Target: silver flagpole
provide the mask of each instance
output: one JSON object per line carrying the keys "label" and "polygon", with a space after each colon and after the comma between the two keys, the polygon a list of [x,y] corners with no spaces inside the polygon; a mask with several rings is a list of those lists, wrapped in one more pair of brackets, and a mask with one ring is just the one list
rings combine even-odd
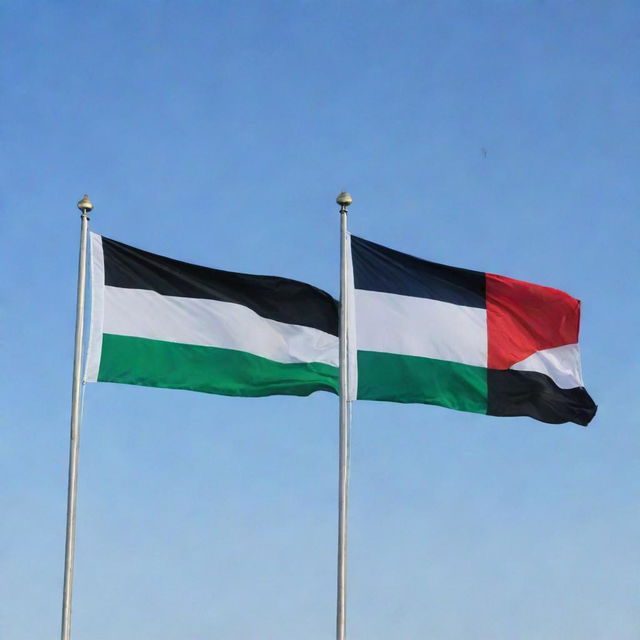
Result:
{"label": "silver flagpole", "polygon": [[85,294],[87,241],[89,214],[93,206],[86,193],[83,198],[77,205],[81,212],[81,230],[77,294],[74,365],[73,372],[70,441],[67,509],[64,576],[61,639],[70,640],[72,591],[75,542],[78,462],[79,450],[79,436],[81,405],[82,347],[83,341]]}
{"label": "silver flagpole", "polygon": [[347,358],[347,323],[348,319],[347,308],[347,253],[348,249],[347,234],[347,224],[348,206],[352,204],[352,198],[349,193],[343,192],[337,196],[336,202],[340,205],[341,231],[340,307],[339,344],[340,394],[339,423],[339,496],[338,541],[337,594],[336,640],[346,640],[346,579],[347,533],[348,479],[349,447],[348,383]]}

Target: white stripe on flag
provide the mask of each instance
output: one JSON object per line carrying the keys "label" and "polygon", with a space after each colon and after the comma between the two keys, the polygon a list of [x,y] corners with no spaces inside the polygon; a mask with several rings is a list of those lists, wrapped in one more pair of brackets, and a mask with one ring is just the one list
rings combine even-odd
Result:
{"label": "white stripe on flag", "polygon": [[584,386],[582,378],[580,353],[578,344],[571,344],[539,351],[510,367],[513,370],[537,372],[547,375],[562,389],[569,389]]}
{"label": "white stripe on flag", "polygon": [[485,309],[462,306],[436,300],[356,289],[355,296],[357,315],[357,349],[362,350],[426,357],[483,367],[487,367],[487,330]]}
{"label": "white stripe on flag", "polygon": [[250,309],[239,304],[210,300],[161,295],[153,291],[105,286],[105,313],[103,329],[104,333],[145,338],[186,344],[217,347],[247,352],[282,363],[296,363],[319,362],[338,367],[338,338],[317,329],[285,323],[263,318]]}

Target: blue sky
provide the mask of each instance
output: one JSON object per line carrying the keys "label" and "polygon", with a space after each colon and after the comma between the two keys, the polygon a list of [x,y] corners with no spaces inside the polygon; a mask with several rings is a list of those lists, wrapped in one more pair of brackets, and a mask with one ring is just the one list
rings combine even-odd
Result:
{"label": "blue sky", "polygon": [[[358,235],[432,260],[503,274],[564,289],[583,300],[582,343],[585,382],[600,409],[590,428],[464,414],[428,406],[362,402],[354,407],[350,506],[349,639],[628,640],[640,635],[639,472],[638,223],[640,156],[640,6],[635,2],[544,1],[330,2],[0,2],[0,196],[2,369],[0,391],[0,637],[15,640],[55,637],[59,628],[64,542],[69,410],[79,218],[75,203],[87,191],[95,203],[92,230],[151,251],[218,268],[295,277],[338,294],[338,192],[348,188],[354,197],[349,226]],[[73,631],[76,640],[332,638],[334,633],[337,469],[337,398],[326,393],[302,398],[236,399],[184,392],[101,384],[88,386],[82,431]]]}

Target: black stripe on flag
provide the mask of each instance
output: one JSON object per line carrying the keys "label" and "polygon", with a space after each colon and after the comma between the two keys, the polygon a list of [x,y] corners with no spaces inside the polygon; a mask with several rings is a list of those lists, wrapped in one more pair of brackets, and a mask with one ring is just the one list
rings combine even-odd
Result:
{"label": "black stripe on flag", "polygon": [[252,275],[225,271],[191,264],[141,250],[102,236],[105,277],[105,285],[124,288],[152,290],[162,295],[215,300],[239,304],[249,308],[262,317],[280,322],[315,328],[333,335],[338,336],[338,303],[331,295],[311,285],[290,279],[272,276]]}
{"label": "black stripe on flag", "polygon": [[355,289],[366,290],[432,299],[470,307],[486,308],[486,294],[485,273],[471,270],[453,267],[427,261],[377,244],[352,235],[351,240]]}
{"label": "black stripe on flag", "polygon": [[528,416],[547,423],[560,423],[571,422],[585,426],[591,421],[597,410],[597,406],[583,387],[565,389],[559,388],[549,376],[536,372],[509,370],[490,370],[487,375],[488,391],[488,403],[487,414],[495,416]]}

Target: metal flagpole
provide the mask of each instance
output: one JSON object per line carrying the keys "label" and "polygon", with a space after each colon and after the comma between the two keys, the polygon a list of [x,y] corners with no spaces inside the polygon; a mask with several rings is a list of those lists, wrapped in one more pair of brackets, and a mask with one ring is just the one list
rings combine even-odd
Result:
{"label": "metal flagpole", "polygon": [[347,224],[348,206],[352,204],[352,198],[349,193],[343,192],[337,196],[336,202],[340,205],[341,231],[340,307],[339,344],[340,396],[339,421],[339,508],[338,531],[337,602],[336,631],[336,640],[346,640],[346,578],[347,532],[348,480],[349,446],[348,385],[347,356],[347,298],[347,253],[348,249],[347,234]]}
{"label": "metal flagpole", "polygon": [[82,347],[83,342],[87,244],[89,212],[94,208],[86,193],[83,198],[77,205],[81,212],[81,233],[78,275],[74,363],[73,372],[70,440],[68,486],[66,531],[64,577],[62,613],[61,640],[70,640],[72,590],[75,543],[78,462],[79,450],[79,435],[81,408]]}

